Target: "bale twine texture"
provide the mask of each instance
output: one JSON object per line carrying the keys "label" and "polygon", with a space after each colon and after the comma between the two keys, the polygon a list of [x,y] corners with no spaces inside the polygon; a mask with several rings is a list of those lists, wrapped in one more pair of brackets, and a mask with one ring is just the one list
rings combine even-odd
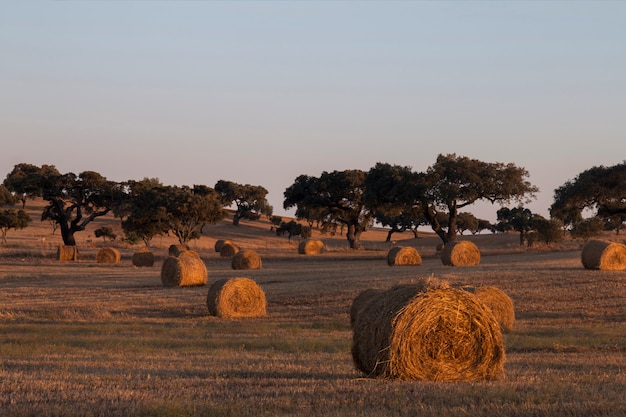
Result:
{"label": "bale twine texture", "polygon": [[251,250],[244,250],[235,254],[232,259],[232,269],[237,270],[258,269],[262,269],[262,261],[260,256],[255,252]]}
{"label": "bale twine texture", "polygon": [[115,248],[110,247],[106,247],[99,250],[96,255],[96,263],[105,263],[118,264],[121,259],[121,255],[119,251]]}
{"label": "bale twine texture", "polygon": [[419,253],[415,248],[408,246],[397,246],[390,249],[387,256],[387,262],[389,266],[400,266],[421,265],[422,259]]}
{"label": "bale twine texture", "polygon": [[133,254],[132,259],[132,264],[137,267],[152,267],[155,261],[154,254],[148,249],[140,249]]}
{"label": "bale twine texture", "polygon": [[237,278],[221,279],[212,284],[207,295],[207,305],[211,315],[224,318],[261,317],[266,316],[266,300],[264,292],[256,282],[248,278],[242,277]]}
{"label": "bale twine texture", "polygon": [[57,259],[60,261],[74,261],[78,260],[78,248],[74,245],[59,245],[57,251]]}
{"label": "bale twine texture", "polygon": [[240,249],[236,244],[232,243],[225,243],[222,247],[220,251],[220,256],[223,257],[231,257],[238,253]]}
{"label": "bale twine texture", "polygon": [[478,301],[474,295],[462,290],[450,288],[442,288],[422,291],[414,286],[405,285],[373,295],[361,308],[354,321],[352,355],[356,367],[368,376],[392,379],[436,381],[463,381],[494,380],[503,377],[505,356],[503,339],[500,327],[492,313]]}
{"label": "bale twine texture", "polygon": [[582,263],[585,269],[599,270],[616,271],[626,270],[626,245],[615,242],[610,242],[599,240],[589,240],[584,246],[582,250],[581,257]]}
{"label": "bale twine texture", "polygon": [[216,241],[214,246],[215,252],[220,253],[222,248],[226,243],[230,244],[234,243],[230,240],[224,239],[220,239]]}
{"label": "bale twine texture", "polygon": [[320,254],[324,249],[325,245],[321,240],[311,239],[307,239],[299,243],[298,250],[298,254]]}
{"label": "bale twine texture", "polygon": [[196,251],[190,250],[183,250],[177,255],[176,256],[180,258],[183,257],[193,257],[200,258],[200,256]]}
{"label": "bale twine texture", "polygon": [[164,287],[170,287],[199,286],[206,285],[208,277],[208,272],[205,263],[199,257],[189,256],[179,257],[169,256],[164,262],[162,266],[161,275],[162,282]]}
{"label": "bale twine texture", "polygon": [[497,287],[489,286],[481,286],[474,291],[474,294],[481,303],[490,309],[500,326],[502,331],[507,332],[512,330],[515,320],[515,314],[513,301],[511,299],[506,293]]}
{"label": "bale twine texture", "polygon": [[186,250],[189,250],[189,247],[187,245],[177,244],[171,244],[168,250],[168,255],[171,256],[177,256],[182,252]]}
{"label": "bale twine texture", "polygon": [[444,247],[441,256],[442,264],[450,266],[471,266],[479,264],[481,255],[477,246],[470,241],[454,241],[452,242],[448,242]]}

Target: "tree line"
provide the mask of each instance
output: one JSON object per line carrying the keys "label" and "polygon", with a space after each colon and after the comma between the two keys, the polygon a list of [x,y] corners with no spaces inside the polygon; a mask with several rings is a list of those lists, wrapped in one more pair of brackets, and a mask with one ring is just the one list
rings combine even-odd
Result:
{"label": "tree line", "polygon": [[[527,180],[529,173],[523,168],[511,163],[491,163],[452,154],[441,155],[422,173],[408,167],[379,162],[368,171],[350,170],[323,172],[319,177],[300,175],[284,192],[283,209],[295,209],[295,217],[299,220],[318,225],[324,233],[345,230],[350,248],[359,249],[362,234],[377,223],[389,229],[387,240],[396,232],[412,231],[417,237],[417,227],[430,226],[444,244],[453,240],[465,230],[519,231],[521,244],[542,239],[547,242],[557,240],[564,231],[583,237],[602,229],[619,231],[626,219],[626,162],[610,167],[593,167],[556,189],[548,220],[522,206],[534,198],[539,189]],[[139,181],[112,182],[94,171],[61,174],[53,165],[38,166],[22,163],[15,165],[0,187],[0,205],[4,206],[22,202],[21,210],[6,209],[0,213],[0,225],[5,239],[7,229],[26,227],[30,220],[23,210],[27,199],[40,197],[47,203],[41,217],[60,229],[64,245],[75,245],[74,234],[83,230],[95,218],[111,213],[119,219],[127,240],[135,242],[143,240],[147,246],[154,236],[172,233],[182,243],[199,238],[205,225],[214,223],[226,217],[225,207],[234,207],[233,224],[237,225],[241,219],[255,220],[266,214],[281,232],[297,233],[293,223],[278,224],[276,217],[266,199],[267,191],[265,187],[220,180],[212,188],[204,185],[184,186],[165,186],[157,179],[145,178]],[[498,223],[493,225],[462,210],[478,201],[487,201],[502,206],[497,212]],[[585,211],[594,214],[589,218],[582,217]],[[516,203],[512,209],[504,206]]]}

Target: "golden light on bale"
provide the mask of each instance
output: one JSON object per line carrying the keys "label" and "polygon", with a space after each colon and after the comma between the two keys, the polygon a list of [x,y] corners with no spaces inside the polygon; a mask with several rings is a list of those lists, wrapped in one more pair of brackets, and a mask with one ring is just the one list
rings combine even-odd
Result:
{"label": "golden light on bale", "polygon": [[584,246],[582,250],[581,257],[582,263],[585,269],[599,270],[616,271],[626,270],[626,245],[620,243],[597,240],[589,240]]}
{"label": "golden light on bale", "polygon": [[220,251],[220,256],[223,257],[231,257],[238,253],[240,249],[236,244],[232,243],[224,243]]}
{"label": "golden light on bale", "polygon": [[118,264],[121,259],[121,255],[119,251],[115,248],[110,247],[106,247],[99,250],[96,255],[96,263],[105,263]]}
{"label": "golden light on bale", "polygon": [[502,330],[506,332],[511,331],[515,320],[515,314],[513,301],[511,299],[506,293],[497,287],[489,286],[481,286],[474,291],[474,294],[479,301],[489,308],[500,325]]}
{"label": "golden light on bale", "polygon": [[298,247],[298,254],[319,254],[323,251],[325,247],[324,243],[320,240],[312,239],[308,239],[301,241]]}
{"label": "golden light on bale", "polygon": [[153,253],[148,249],[140,249],[135,252],[132,257],[132,264],[137,267],[153,267],[155,259]]}
{"label": "golden light on bale", "polygon": [[415,248],[407,246],[397,246],[391,248],[388,253],[387,258],[387,262],[389,266],[400,266],[421,265],[422,259],[419,253]]}
{"label": "golden light on bale", "polygon": [[257,269],[261,269],[262,265],[262,261],[260,256],[255,252],[251,250],[244,250],[235,254],[232,259],[232,269],[237,270]]}
{"label": "golden light on bale", "polygon": [[176,256],[180,258],[183,257],[193,257],[200,258],[200,256],[196,251],[190,250],[183,250]]}
{"label": "golden light on bale", "polygon": [[232,241],[224,239],[220,239],[216,241],[214,246],[215,252],[220,253],[222,248],[226,243],[230,244],[234,243]]}
{"label": "golden light on bale", "polygon": [[477,246],[470,241],[454,241],[452,242],[448,242],[443,248],[441,256],[442,264],[450,266],[471,266],[479,264],[481,255]]}
{"label": "golden light on bale", "polygon": [[197,286],[207,285],[208,273],[205,263],[199,257],[191,256],[185,256],[181,257],[169,256],[163,263],[161,273],[162,282],[164,287],[174,287]]}
{"label": "golden light on bale", "polygon": [[238,278],[222,279],[212,284],[208,292],[207,299],[207,306],[211,315],[224,318],[259,317],[266,316],[266,298],[264,293],[260,286],[254,281],[248,278],[240,277]]}
{"label": "golden light on bale", "polygon": [[420,292],[410,286],[401,286],[375,295],[371,294],[368,302],[363,305],[354,322],[352,354],[355,366],[367,376],[392,379],[434,381],[471,381],[500,379],[504,374],[505,351],[501,329],[494,316],[472,293],[452,288],[440,288]]}
{"label": "golden light on bale", "polygon": [[169,256],[176,256],[180,255],[180,253],[184,251],[189,250],[189,248],[187,245],[177,244],[173,244],[169,246],[168,252]]}
{"label": "golden light on bale", "polygon": [[60,261],[74,261],[78,260],[78,251],[76,245],[59,245],[57,251],[57,259]]}

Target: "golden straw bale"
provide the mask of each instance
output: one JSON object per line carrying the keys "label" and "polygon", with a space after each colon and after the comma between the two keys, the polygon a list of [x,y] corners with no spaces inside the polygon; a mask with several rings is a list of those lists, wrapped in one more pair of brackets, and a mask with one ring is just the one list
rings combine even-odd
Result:
{"label": "golden straw bale", "polygon": [[193,257],[200,258],[200,256],[196,251],[190,250],[184,250],[178,253],[177,257],[189,257],[187,256]]}
{"label": "golden straw bale", "polygon": [[169,256],[179,256],[180,253],[184,251],[189,250],[189,248],[187,245],[177,244],[173,244],[169,246],[168,252]]}
{"label": "golden straw bale", "polygon": [[161,273],[162,282],[164,287],[189,286],[199,286],[206,285],[208,276],[208,272],[205,263],[199,257],[191,256],[185,256],[181,257],[169,256],[163,263]]}
{"label": "golden straw bale", "polygon": [[397,246],[391,248],[388,253],[387,258],[387,262],[389,266],[394,266],[421,265],[422,259],[418,251],[414,247],[406,246]]}
{"label": "golden straw bale", "polygon": [[210,314],[218,317],[227,318],[252,317],[262,317],[266,315],[266,300],[264,292],[256,282],[248,278],[240,277],[241,278],[222,279],[217,281],[211,285],[207,295],[207,304]]}
{"label": "golden straw bale", "polygon": [[320,240],[312,239],[308,239],[301,241],[298,247],[298,254],[317,254],[322,253],[325,247],[324,243]]}
{"label": "golden straw bale", "polygon": [[64,244],[58,246],[57,253],[57,259],[60,261],[74,261],[78,260],[78,248],[74,245],[62,245]]}
{"label": "golden straw bale", "polygon": [[96,263],[107,263],[118,264],[121,259],[121,255],[119,251],[115,248],[110,247],[106,247],[99,250],[96,255]]}
{"label": "golden straw bale", "polygon": [[494,316],[472,293],[452,288],[442,288],[419,292],[409,286],[400,286],[373,296],[357,316],[353,326],[353,338],[352,355],[356,367],[368,376],[403,380],[458,381],[494,380],[503,377],[505,353],[501,329]]}
{"label": "golden straw bale", "polygon": [[235,254],[232,259],[232,269],[236,270],[255,269],[261,269],[262,265],[262,261],[260,256],[255,252],[251,250],[244,250]]}
{"label": "golden straw bale", "polygon": [[224,243],[220,251],[220,256],[223,257],[231,257],[238,253],[240,249],[236,244],[232,243]]}
{"label": "golden straw bale", "polygon": [[582,263],[585,269],[603,270],[612,271],[619,271],[626,270],[626,245],[621,243],[598,240],[589,240],[584,246],[582,250],[581,257]]}
{"label": "golden straw bale", "polygon": [[214,245],[215,252],[216,252],[220,253],[222,248],[226,243],[230,244],[234,243],[230,240],[224,239],[220,239],[215,242],[215,247]]}
{"label": "golden straw bale", "polygon": [[448,242],[444,247],[441,256],[442,264],[450,266],[471,266],[479,264],[481,255],[477,246],[470,241],[464,241],[458,241]]}
{"label": "golden straw bale", "polygon": [[132,257],[132,264],[137,267],[152,267],[155,261],[154,254],[148,249],[144,248],[136,251]]}
{"label": "golden straw bale", "polygon": [[502,330],[506,332],[511,331],[515,320],[515,314],[513,302],[507,294],[499,288],[491,286],[480,286],[474,292],[474,294],[479,301],[489,308],[500,325]]}

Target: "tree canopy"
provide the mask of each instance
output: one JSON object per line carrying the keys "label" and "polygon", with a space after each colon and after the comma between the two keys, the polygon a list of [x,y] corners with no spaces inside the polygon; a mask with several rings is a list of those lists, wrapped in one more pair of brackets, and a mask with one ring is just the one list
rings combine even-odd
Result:
{"label": "tree canopy", "polygon": [[220,180],[215,184],[215,189],[220,195],[220,199],[224,206],[229,206],[234,203],[236,206],[236,210],[233,216],[233,224],[238,226],[240,219],[258,220],[263,213],[268,216],[272,215],[273,209],[266,199],[268,192],[264,187],[247,184],[244,185],[229,181],[224,180]]}

